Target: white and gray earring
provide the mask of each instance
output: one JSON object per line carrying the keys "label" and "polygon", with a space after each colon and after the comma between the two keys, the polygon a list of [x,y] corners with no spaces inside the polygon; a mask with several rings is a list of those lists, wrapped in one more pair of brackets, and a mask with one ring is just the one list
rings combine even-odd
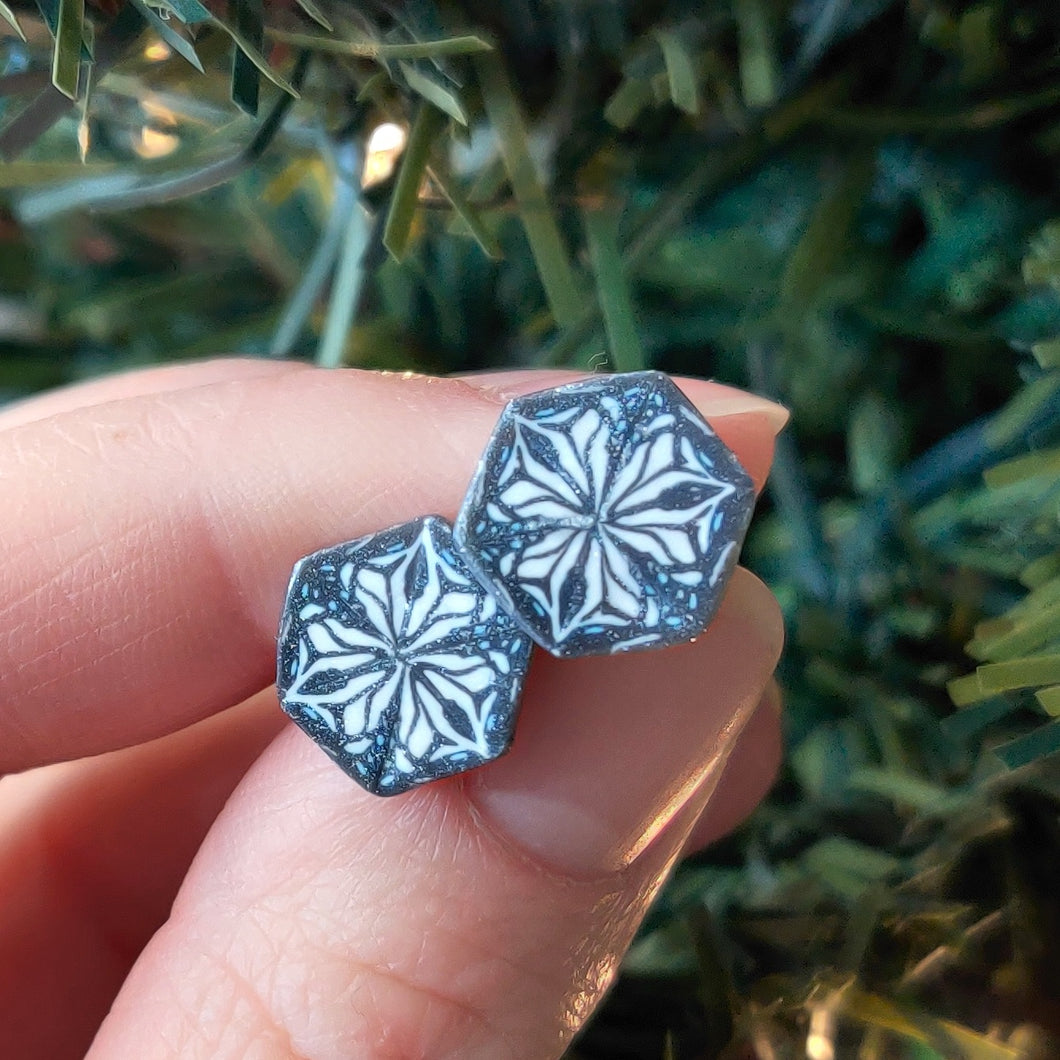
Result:
{"label": "white and gray earring", "polygon": [[454,527],[432,515],[300,559],[292,574],[279,633],[277,684],[282,707],[346,772],[371,792],[386,796],[474,768],[505,753],[511,742],[532,639],[554,655],[565,657],[657,648],[687,642],[705,630],[717,609],[752,515],[755,497],[752,479],[675,384],[660,372],[640,372],[591,379],[515,399],[504,409],[476,471]]}
{"label": "white and gray earring", "polygon": [[450,526],[442,518],[430,516],[307,556],[298,562],[291,577],[279,635],[277,684],[282,707],[300,727],[366,789],[380,795],[398,794],[425,782],[464,772],[501,755],[510,744],[519,694],[529,661],[530,641],[454,551]]}
{"label": "white and gray earring", "polygon": [[554,655],[568,657],[662,647],[687,642],[703,631],[715,613],[747,529],[755,502],[754,485],[745,470],[669,377],[656,371],[594,378],[513,400],[504,410],[476,472],[454,528],[455,543],[473,570],[496,594],[534,640]]}

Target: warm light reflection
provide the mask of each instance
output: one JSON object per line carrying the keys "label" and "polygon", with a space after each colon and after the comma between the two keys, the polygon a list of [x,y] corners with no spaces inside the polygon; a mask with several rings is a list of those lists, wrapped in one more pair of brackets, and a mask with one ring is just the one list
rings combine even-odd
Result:
{"label": "warm light reflection", "polygon": [[132,147],[135,153],[140,157],[146,159],[156,159],[164,157],[172,153],[179,145],[179,138],[173,133],[145,125],[134,139]]}
{"label": "warm light reflection", "polygon": [[91,137],[89,123],[83,116],[77,127],[77,138],[79,153],[79,158],[82,163],[86,162],[91,142]]}
{"label": "warm light reflection", "polygon": [[146,159],[158,159],[173,153],[179,145],[179,137],[176,132],[177,116],[172,110],[149,96],[140,100],[140,105],[145,118],[142,128],[132,134],[132,149],[140,157]]}
{"label": "warm light reflection", "polygon": [[822,1005],[813,1009],[811,1013],[810,1026],[806,1044],[806,1054],[807,1060],[835,1060],[835,1014],[832,1005]]}
{"label": "warm light reflection", "polygon": [[407,141],[407,132],[403,126],[390,122],[384,122],[377,126],[369,136],[362,178],[362,187],[369,187],[385,181],[392,173]]}
{"label": "warm light reflection", "polygon": [[171,54],[171,50],[168,45],[161,41],[156,41],[147,45],[143,52],[144,59],[153,62],[162,61],[169,58]]}

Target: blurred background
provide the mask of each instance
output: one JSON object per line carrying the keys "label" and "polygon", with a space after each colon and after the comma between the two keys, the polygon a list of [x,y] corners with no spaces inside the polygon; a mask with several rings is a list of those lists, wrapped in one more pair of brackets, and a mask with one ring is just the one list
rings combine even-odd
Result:
{"label": "blurred background", "polygon": [[733,837],[681,867],[636,942],[613,994],[569,1053],[572,1058],[1027,1060],[1060,1056],[1060,466],[1060,24],[1052,0],[494,0],[490,3],[350,0],[3,0],[0,4],[0,399],[9,400],[113,370],[227,353],[429,373],[550,364],[597,370],[653,368],[720,379],[774,396],[793,410],[744,558],[777,592],[787,616],[785,765],[772,797]]}

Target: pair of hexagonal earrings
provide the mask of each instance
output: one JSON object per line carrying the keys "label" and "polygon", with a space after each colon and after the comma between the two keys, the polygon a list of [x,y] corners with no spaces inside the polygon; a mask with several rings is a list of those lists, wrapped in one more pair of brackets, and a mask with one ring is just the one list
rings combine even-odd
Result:
{"label": "pair of hexagonal earrings", "polygon": [[306,556],[294,567],[279,632],[277,685],[282,707],[347,773],[374,794],[390,795],[476,767],[503,754],[510,745],[533,640],[558,657],[605,654],[685,643],[703,631],[715,613],[751,517],[755,489],[745,470],[674,383],[660,372],[643,372],[594,378],[513,400],[502,412],[453,527],[432,515]]}

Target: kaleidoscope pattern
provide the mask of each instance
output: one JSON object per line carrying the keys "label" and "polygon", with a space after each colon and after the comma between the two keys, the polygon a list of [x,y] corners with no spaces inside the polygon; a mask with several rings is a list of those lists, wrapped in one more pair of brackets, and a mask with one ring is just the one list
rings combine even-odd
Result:
{"label": "kaleidoscope pattern", "polygon": [[510,744],[518,696],[529,658],[530,641],[454,552],[450,527],[443,519],[431,516],[305,557],[294,568],[281,624],[278,658],[278,688],[283,709],[356,780],[373,793],[388,795],[478,766],[504,753]]}
{"label": "kaleidoscope pattern", "polygon": [[480,464],[454,528],[455,543],[474,572],[493,589],[537,642],[559,656],[610,653],[686,642],[702,631],[713,617],[750,521],[755,499],[753,483],[738,461],[669,378],[654,371],[592,379],[514,400],[506,407]]}

